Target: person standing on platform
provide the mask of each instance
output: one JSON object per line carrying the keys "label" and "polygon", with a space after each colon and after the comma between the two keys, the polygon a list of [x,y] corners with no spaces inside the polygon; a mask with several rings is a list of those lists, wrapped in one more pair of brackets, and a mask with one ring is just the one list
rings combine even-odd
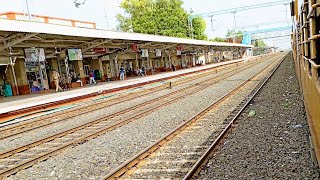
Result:
{"label": "person standing on platform", "polygon": [[176,71],[175,67],[172,63],[172,67],[171,65],[173,71]]}
{"label": "person standing on platform", "polygon": [[124,80],[125,72],[124,68],[122,65],[120,68],[120,80],[123,81]]}
{"label": "person standing on platform", "polygon": [[54,70],[52,76],[52,78],[54,82],[56,88],[56,92],[61,91],[62,91],[62,89],[59,85],[59,82],[60,76],[58,72]]}
{"label": "person standing on platform", "polygon": [[90,69],[89,76],[90,80],[89,84],[90,82],[90,86],[92,83],[97,84],[94,78],[94,73],[93,69]]}
{"label": "person standing on platform", "polygon": [[83,83],[81,79],[80,74],[78,74],[77,77],[77,81],[75,82],[80,82],[80,85],[82,88],[83,84]]}
{"label": "person standing on platform", "polygon": [[145,67],[142,67],[141,72],[142,76],[145,76],[146,75],[146,71]]}

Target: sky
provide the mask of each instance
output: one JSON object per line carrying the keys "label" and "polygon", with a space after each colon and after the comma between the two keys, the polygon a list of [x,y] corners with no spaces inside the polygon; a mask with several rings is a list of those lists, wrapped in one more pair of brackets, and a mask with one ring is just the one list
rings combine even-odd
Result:
{"label": "sky", "polygon": [[[86,2],[78,8],[75,7],[73,0],[0,0],[0,13],[3,12],[13,11],[18,12],[27,12],[26,1],[28,1],[30,12],[33,14],[42,15],[87,21],[96,22],[98,29],[105,29],[114,30],[118,24],[115,16],[119,13],[123,13],[122,9],[119,6],[122,0],[86,0]],[[238,11],[236,14],[236,22],[237,26],[248,26],[265,22],[280,21],[290,19],[290,8],[288,7],[286,12],[286,6],[281,4],[276,6],[243,11]],[[191,8],[194,14],[198,14],[211,12],[237,7],[252,5],[259,3],[279,1],[280,0],[199,0],[184,0],[183,8],[184,8],[189,12]],[[234,14],[230,13],[214,16],[211,24],[211,18],[205,17],[207,24],[206,34],[207,34],[209,38],[220,37],[225,37],[226,33],[228,29],[234,29],[235,24],[234,19]],[[269,46],[279,46],[282,48],[290,48],[290,37],[265,40]],[[287,23],[277,23],[277,24],[266,26],[255,26],[244,28],[250,31],[256,30],[287,26]],[[78,0],[81,2],[84,0]]]}

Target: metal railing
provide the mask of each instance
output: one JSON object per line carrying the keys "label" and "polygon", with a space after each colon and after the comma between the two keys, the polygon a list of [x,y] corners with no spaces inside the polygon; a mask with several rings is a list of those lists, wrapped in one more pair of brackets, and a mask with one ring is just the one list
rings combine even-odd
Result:
{"label": "metal railing", "polygon": [[[65,25],[75,27],[86,27],[96,29],[96,24],[97,23],[84,21],[69,19],[54,17],[38,15],[31,14],[31,16],[30,17],[34,18],[30,21],[36,21],[48,24]],[[11,20],[29,20],[28,18],[28,14],[17,12],[7,12],[5,13],[0,13],[0,17],[5,18]]]}

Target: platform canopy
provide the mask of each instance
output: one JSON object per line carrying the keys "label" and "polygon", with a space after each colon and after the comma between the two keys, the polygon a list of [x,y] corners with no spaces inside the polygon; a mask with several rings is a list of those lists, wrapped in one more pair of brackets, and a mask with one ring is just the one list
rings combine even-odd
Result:
{"label": "platform canopy", "polygon": [[249,45],[230,43],[214,42],[181,38],[134,33],[110,31],[95,29],[74,27],[36,22],[14,20],[0,19],[0,43],[0,55],[5,56],[7,55],[9,50],[16,55],[23,55],[23,48],[38,47],[45,48],[46,56],[54,56],[57,51],[65,50],[67,48],[81,48],[84,56],[95,56],[94,48],[107,48],[109,53],[119,52],[119,50],[129,52],[133,50],[131,48],[133,44],[137,44],[139,48],[152,49],[160,49],[167,50],[174,49],[178,46],[182,47],[183,52],[187,52],[216,50],[221,50],[244,49],[254,47]]}

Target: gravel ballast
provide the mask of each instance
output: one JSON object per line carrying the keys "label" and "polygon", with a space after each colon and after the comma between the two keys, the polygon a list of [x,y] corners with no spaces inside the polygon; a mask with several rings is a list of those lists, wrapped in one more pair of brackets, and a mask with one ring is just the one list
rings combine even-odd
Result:
{"label": "gravel ballast", "polygon": [[[297,179],[319,179],[319,172],[313,163],[310,155],[309,132],[303,102],[295,74],[294,64],[292,60],[292,56],[288,56],[266,85],[242,114],[238,120],[231,133],[227,135],[219,149],[201,172],[197,179]],[[255,115],[248,117],[250,111],[255,111]]]}
{"label": "gravel ballast", "polygon": [[199,119],[192,125],[188,127],[167,143],[163,144],[160,149],[159,149],[141,162],[127,174],[120,178],[125,179],[182,179],[192,167],[197,160],[201,156],[223,129],[225,126],[224,120],[228,117],[231,112],[236,109],[237,105],[241,103],[269,73],[270,70],[274,68],[277,64],[274,64],[270,67],[263,70],[266,70],[252,80],[246,83],[245,87],[240,88],[237,92],[221,102],[217,104],[215,108],[211,110]]}
{"label": "gravel ballast", "polygon": [[[142,103],[150,100],[170,93],[178,90],[214,77],[226,72],[221,70],[217,73],[213,73],[207,76],[201,77],[185,83],[178,85],[174,85],[174,89],[166,89],[154,92],[152,95],[143,96],[118,104],[108,107],[97,110],[94,110],[94,106],[89,108],[93,110],[89,113],[66,119],[65,121],[58,122],[44,128],[41,128],[31,131],[15,136],[1,140],[0,141],[0,153],[10,149],[32,142],[39,140],[48,136],[49,135],[53,135],[58,133],[94,120],[128,108]],[[176,79],[181,79],[191,77],[198,74],[192,74],[182,78],[175,78],[175,81],[171,81],[174,82],[178,80]],[[54,119],[61,119],[63,116],[53,116]],[[231,69],[236,69],[233,65]],[[199,74],[207,72],[207,71],[199,73]],[[244,66],[245,64],[240,65]],[[89,104],[93,104],[92,102]],[[95,106],[98,107],[99,105]],[[40,118],[46,118],[45,117]]]}
{"label": "gravel ballast", "polygon": [[41,162],[25,170],[20,171],[15,175],[10,177],[10,179],[19,179],[23,178],[28,179],[56,179],[60,178],[65,179],[99,179],[116,167],[161,137],[180,123],[196,114],[200,110],[205,107],[210,103],[215,100],[246,79],[273,62],[268,60],[256,66],[255,68],[249,69],[232,77],[227,80],[210,87],[196,94],[189,96],[151,114],[117,129],[97,138],[78,146],[66,150],[57,156],[51,158],[44,162]]}

